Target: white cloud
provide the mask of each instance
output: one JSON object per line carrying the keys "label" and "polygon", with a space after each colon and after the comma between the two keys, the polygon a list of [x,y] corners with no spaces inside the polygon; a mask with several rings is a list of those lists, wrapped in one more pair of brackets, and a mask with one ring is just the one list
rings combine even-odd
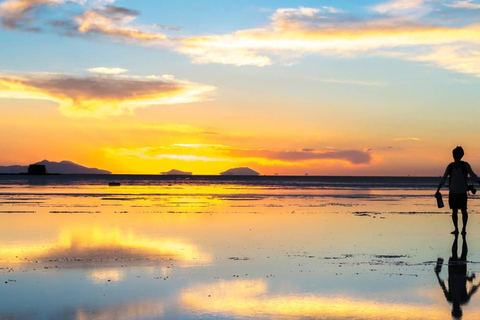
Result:
{"label": "white cloud", "polygon": [[103,6],[112,4],[117,0],[70,0],[70,1],[78,4],[83,6],[90,7],[103,7]]}
{"label": "white cloud", "polygon": [[382,14],[395,15],[393,16],[406,15],[411,15],[420,16],[431,10],[426,5],[430,2],[434,2],[438,0],[395,0],[384,3],[382,3],[371,8],[372,11]]}
{"label": "white cloud", "polygon": [[118,68],[99,67],[95,67],[97,68],[89,68],[88,71],[93,73],[111,75],[115,75],[124,73],[128,72],[128,69]]}
{"label": "white cloud", "polygon": [[431,52],[412,57],[412,60],[424,62],[442,67],[442,68],[459,73],[470,74],[480,77],[480,49],[478,45],[458,44],[457,45],[445,46],[434,48]]}

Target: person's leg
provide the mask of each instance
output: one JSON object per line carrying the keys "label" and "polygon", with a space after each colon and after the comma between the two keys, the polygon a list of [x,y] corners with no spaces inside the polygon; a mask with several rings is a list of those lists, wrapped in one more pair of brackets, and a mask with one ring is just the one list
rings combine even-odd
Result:
{"label": "person's leg", "polygon": [[451,252],[452,250],[452,256],[450,260],[453,261],[457,261],[458,259],[458,234],[455,234],[455,237],[453,242]]}
{"label": "person's leg", "polygon": [[[468,220],[468,213],[466,209],[461,209],[462,215],[463,226],[462,230],[462,234],[466,234],[466,228]],[[457,219],[458,221],[458,218]]]}
{"label": "person's leg", "polygon": [[453,210],[452,208],[452,219],[455,229],[455,230],[450,233],[454,234],[458,234],[459,230],[458,229],[458,208],[454,208]]}
{"label": "person's leg", "polygon": [[468,248],[466,238],[466,234],[462,235],[462,251],[460,259],[461,261],[465,261],[466,262],[468,252]]}

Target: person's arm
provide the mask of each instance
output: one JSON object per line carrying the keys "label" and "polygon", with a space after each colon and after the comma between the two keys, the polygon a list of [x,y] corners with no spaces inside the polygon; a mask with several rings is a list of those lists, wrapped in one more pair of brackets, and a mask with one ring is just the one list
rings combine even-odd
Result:
{"label": "person's arm", "polygon": [[468,163],[465,163],[466,168],[468,173],[472,179],[474,181],[480,184],[480,181],[478,177],[473,171],[471,167]]}
{"label": "person's arm", "polygon": [[445,285],[444,281],[440,278],[439,273],[440,272],[435,272],[437,277],[438,282],[441,287],[445,297],[447,300],[448,302],[449,300],[449,293]]}
{"label": "person's arm", "polygon": [[[447,178],[450,173],[450,168],[451,164],[449,164],[446,169],[444,174],[438,186],[436,193],[438,193],[443,185],[445,184]],[[467,168],[470,168],[471,171],[470,165],[469,167],[468,165]]]}
{"label": "person's arm", "polygon": [[468,302],[473,295],[474,294],[475,294],[478,289],[480,285],[480,283],[476,285],[474,285],[472,286],[469,293],[468,292],[466,302]]}

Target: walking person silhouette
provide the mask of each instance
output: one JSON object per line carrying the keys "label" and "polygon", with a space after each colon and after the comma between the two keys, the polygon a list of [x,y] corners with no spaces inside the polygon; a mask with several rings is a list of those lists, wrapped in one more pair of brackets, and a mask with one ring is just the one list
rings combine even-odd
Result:
{"label": "walking person silhouette", "polygon": [[437,190],[435,196],[439,196],[441,187],[446,183],[447,178],[449,178],[449,206],[452,211],[452,219],[455,229],[451,233],[456,235],[459,233],[458,224],[458,210],[460,209],[462,213],[462,219],[463,223],[462,234],[466,234],[466,228],[468,220],[467,205],[467,194],[469,190],[475,193],[476,191],[473,187],[468,185],[468,175],[473,180],[480,184],[480,180],[474,172],[468,163],[461,160],[464,155],[464,151],[462,147],[458,146],[452,151],[453,155],[454,161],[448,165],[444,174],[440,182]]}

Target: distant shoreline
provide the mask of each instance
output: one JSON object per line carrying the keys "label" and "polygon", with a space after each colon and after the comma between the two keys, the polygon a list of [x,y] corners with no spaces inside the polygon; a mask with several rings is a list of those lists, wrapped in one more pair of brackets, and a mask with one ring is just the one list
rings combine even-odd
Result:
{"label": "distant shoreline", "polygon": [[170,175],[150,173],[117,173],[119,174],[112,173],[108,174],[90,173],[55,173],[39,174],[17,173],[0,173],[0,176],[10,175],[17,176],[57,176],[61,175],[70,176],[151,176],[169,178],[169,177],[186,179],[198,177],[202,178],[211,177],[221,177],[225,179],[232,177],[260,178],[303,178],[307,179],[318,178],[437,178],[441,179],[441,176],[380,176],[382,175],[374,176],[337,175],[292,175],[294,174],[286,175],[222,175],[218,174],[206,175],[201,174],[183,175],[184,174],[176,175]]}

